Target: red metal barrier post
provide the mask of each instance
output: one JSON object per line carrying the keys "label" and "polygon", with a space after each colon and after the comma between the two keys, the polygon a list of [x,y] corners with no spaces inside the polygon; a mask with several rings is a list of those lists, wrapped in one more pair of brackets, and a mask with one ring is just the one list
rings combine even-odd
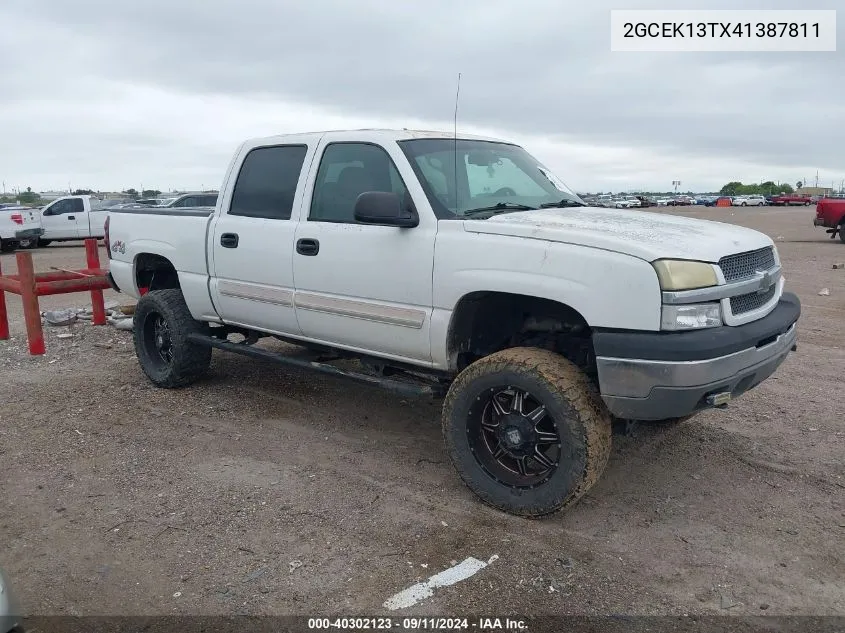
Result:
{"label": "red metal barrier post", "polygon": [[41,320],[35,276],[31,252],[17,252],[16,257],[19,276],[20,290],[24,313],[30,355],[42,355],[46,352]]}
{"label": "red metal barrier post", "polygon": [[[8,317],[5,296],[5,289],[0,284],[0,340],[9,340],[9,332]],[[2,264],[0,264],[0,278],[2,278]]]}
{"label": "red metal barrier post", "polygon": [[[92,325],[105,325],[106,321],[103,292],[101,289],[93,289],[90,291],[92,303]],[[100,269],[100,263],[97,239],[85,239],[85,244],[87,263],[88,270]]]}

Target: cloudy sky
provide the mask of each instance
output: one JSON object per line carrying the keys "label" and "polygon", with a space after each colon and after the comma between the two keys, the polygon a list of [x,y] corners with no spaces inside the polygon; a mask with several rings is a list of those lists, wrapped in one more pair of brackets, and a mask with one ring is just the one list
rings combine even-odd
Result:
{"label": "cloudy sky", "polygon": [[[711,190],[731,180],[807,180],[827,186],[845,179],[845,42],[839,25],[838,53],[610,53],[610,8],[800,8],[801,2],[743,0],[706,2],[635,0],[568,2],[561,0],[225,0],[1,0],[0,5],[0,176],[6,187],[119,189],[218,187],[234,148],[245,138],[286,132],[373,126],[451,129],[457,73],[462,73],[459,128],[519,141],[575,190],[671,189],[671,180],[681,179],[684,189]],[[842,0],[815,0],[813,9],[835,9]]]}

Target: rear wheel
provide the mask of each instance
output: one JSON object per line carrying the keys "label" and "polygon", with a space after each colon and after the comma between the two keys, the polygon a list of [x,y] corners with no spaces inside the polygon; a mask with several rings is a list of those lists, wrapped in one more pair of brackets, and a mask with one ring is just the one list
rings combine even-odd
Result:
{"label": "rear wheel", "polygon": [[190,343],[187,337],[193,333],[205,334],[208,330],[207,324],[193,320],[180,289],[166,289],[148,292],[138,301],[134,316],[134,341],[136,354],[143,371],[156,386],[167,388],[185,386],[195,381],[207,372],[211,358],[211,347]]}
{"label": "rear wheel", "polygon": [[39,241],[37,237],[35,238],[28,238],[20,239],[18,243],[20,248],[25,249],[34,249],[39,245]]}
{"label": "rear wheel", "polygon": [[551,351],[533,348],[513,348],[498,352],[475,362],[460,373],[450,387],[443,406],[442,426],[447,451],[462,480],[483,501],[506,512],[527,517],[538,517],[550,514],[574,503],[592,487],[604,470],[610,454],[612,425],[611,418],[594,386],[576,365]]}

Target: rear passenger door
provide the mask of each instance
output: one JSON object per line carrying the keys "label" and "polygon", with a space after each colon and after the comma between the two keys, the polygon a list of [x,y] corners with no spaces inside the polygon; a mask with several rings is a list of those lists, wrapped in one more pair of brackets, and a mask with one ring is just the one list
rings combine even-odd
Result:
{"label": "rear passenger door", "polygon": [[317,142],[244,148],[238,173],[229,175],[236,180],[233,187],[226,187],[220,212],[209,234],[210,244],[211,295],[218,313],[224,322],[284,335],[300,335],[293,302],[294,288],[292,262],[296,224],[303,191],[300,175],[310,164]]}

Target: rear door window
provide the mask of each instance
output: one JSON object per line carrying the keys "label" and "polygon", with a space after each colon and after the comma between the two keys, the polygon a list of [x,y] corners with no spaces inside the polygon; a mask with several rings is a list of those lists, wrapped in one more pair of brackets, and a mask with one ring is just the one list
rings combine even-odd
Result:
{"label": "rear door window", "polygon": [[252,149],[247,155],[242,163],[234,189],[228,214],[232,215],[280,220],[287,220],[291,218],[293,203],[307,151],[307,145],[279,145]]}

